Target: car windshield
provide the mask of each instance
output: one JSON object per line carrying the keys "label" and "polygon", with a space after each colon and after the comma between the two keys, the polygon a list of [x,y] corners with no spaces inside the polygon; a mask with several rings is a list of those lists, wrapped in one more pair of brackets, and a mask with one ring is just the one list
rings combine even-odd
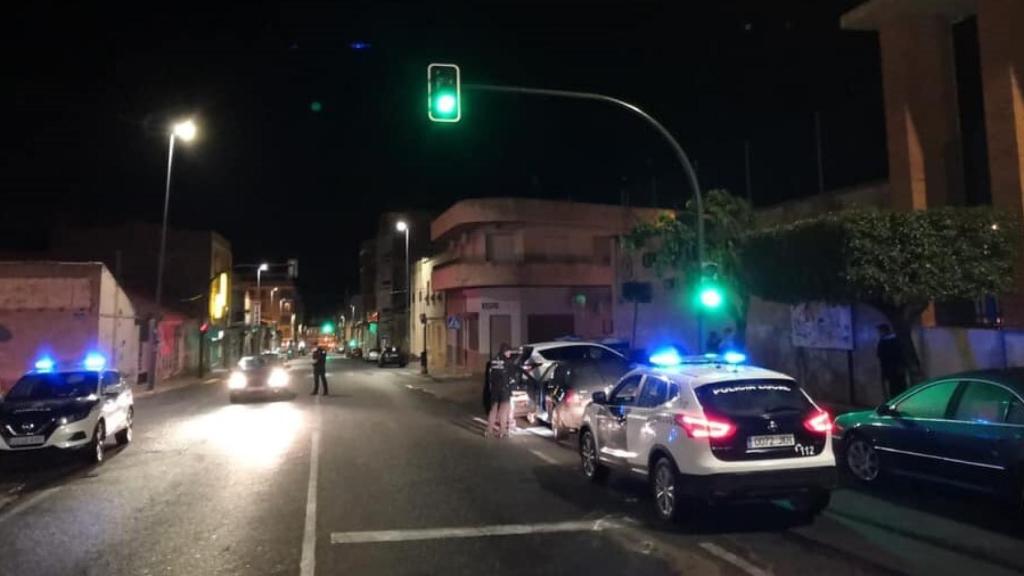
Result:
{"label": "car windshield", "polygon": [[81,398],[96,394],[98,385],[98,372],[81,371],[80,372],[40,373],[29,374],[22,377],[5,397],[6,402]]}
{"label": "car windshield", "polygon": [[259,356],[243,357],[238,364],[239,368],[245,371],[259,369],[267,366],[272,363],[265,356]]}
{"label": "car windshield", "polygon": [[781,379],[752,379],[748,380],[735,380],[705,385],[697,388],[695,392],[700,403],[705,410],[721,416],[734,417],[760,416],[772,414],[803,413],[811,409],[812,405],[795,381]]}

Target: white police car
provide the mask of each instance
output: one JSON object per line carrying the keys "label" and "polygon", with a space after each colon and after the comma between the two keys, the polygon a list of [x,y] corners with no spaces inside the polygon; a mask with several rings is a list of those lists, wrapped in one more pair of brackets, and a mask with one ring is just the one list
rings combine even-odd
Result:
{"label": "white police car", "polygon": [[132,442],[133,410],[133,397],[131,389],[116,370],[107,370],[105,360],[100,354],[88,354],[81,364],[59,369],[51,358],[43,358],[36,362],[35,369],[22,376],[0,402],[0,451],[15,452],[47,449],[80,450],[89,462],[98,463],[103,462],[106,439],[113,434],[118,444],[124,445]]}
{"label": "white police car", "polygon": [[664,520],[676,520],[697,510],[692,504],[709,501],[790,499],[795,510],[811,518],[827,507],[837,475],[830,432],[832,425],[829,414],[819,408],[792,378],[777,372],[742,364],[746,359],[739,353],[682,358],[674,349],[657,351],[651,358],[651,365],[629,371],[608,394],[596,392],[585,411],[579,437],[579,448],[585,475],[596,482],[604,479],[611,467],[648,477],[655,497],[657,513]]}

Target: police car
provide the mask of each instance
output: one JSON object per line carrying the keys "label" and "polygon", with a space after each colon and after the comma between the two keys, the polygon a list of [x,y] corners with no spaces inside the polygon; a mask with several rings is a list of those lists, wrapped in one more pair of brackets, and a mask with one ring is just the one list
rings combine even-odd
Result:
{"label": "police car", "polygon": [[113,435],[120,446],[131,443],[133,433],[133,397],[131,389],[117,371],[107,369],[104,356],[94,353],[86,356],[82,362],[72,366],[58,367],[51,358],[42,358],[35,363],[35,369],[23,375],[0,402],[0,451],[15,452],[47,449],[80,450],[88,461],[99,464],[104,460],[105,446],[108,436]]}
{"label": "police car", "polygon": [[745,357],[738,353],[692,357],[682,357],[673,349],[656,351],[649,364],[626,373],[609,393],[595,392],[585,411],[578,441],[584,474],[593,481],[602,481],[613,467],[648,478],[654,493],[657,513],[664,521],[680,519],[697,511],[695,504],[712,501],[789,499],[797,512],[811,518],[826,508],[837,477],[831,437],[832,422],[829,414],[817,406],[795,380],[783,374],[744,364]]}

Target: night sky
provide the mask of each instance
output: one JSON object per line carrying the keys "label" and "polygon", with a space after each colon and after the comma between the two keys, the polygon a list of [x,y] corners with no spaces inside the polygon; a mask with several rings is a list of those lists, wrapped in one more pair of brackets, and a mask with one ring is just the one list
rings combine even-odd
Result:
{"label": "night sky", "polygon": [[299,257],[306,300],[317,311],[328,309],[347,289],[356,290],[358,241],[371,235],[380,211],[410,208],[440,210],[460,198],[505,195],[676,206],[690,194],[665,144],[647,126],[617,109],[605,105],[476,93],[464,93],[462,123],[452,125],[431,124],[425,113],[425,68],[433,60],[459,63],[465,81],[605,92],[640,105],[670,128],[697,163],[702,184],[745,194],[743,148],[750,141],[753,203],[761,206],[817,192],[813,114],[821,112],[827,188],[883,179],[887,173],[877,40],[874,35],[839,31],[839,15],[855,1],[808,0],[571,2],[551,1],[466,4],[400,3],[127,4],[27,2],[4,19],[4,136],[0,141],[0,195],[3,199],[1,249],[45,248],[46,230],[63,222],[115,222],[129,217],[159,221],[166,165],[167,127],[174,118],[192,114],[200,125],[201,138],[176,153],[171,220],[176,227],[217,229],[233,243],[236,263]]}

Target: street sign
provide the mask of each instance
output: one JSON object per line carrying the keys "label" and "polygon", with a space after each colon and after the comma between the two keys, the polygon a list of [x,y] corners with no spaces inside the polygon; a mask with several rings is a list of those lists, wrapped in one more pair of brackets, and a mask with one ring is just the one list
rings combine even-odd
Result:
{"label": "street sign", "polygon": [[459,330],[461,327],[460,317],[453,315],[447,316],[447,325],[448,329]]}

